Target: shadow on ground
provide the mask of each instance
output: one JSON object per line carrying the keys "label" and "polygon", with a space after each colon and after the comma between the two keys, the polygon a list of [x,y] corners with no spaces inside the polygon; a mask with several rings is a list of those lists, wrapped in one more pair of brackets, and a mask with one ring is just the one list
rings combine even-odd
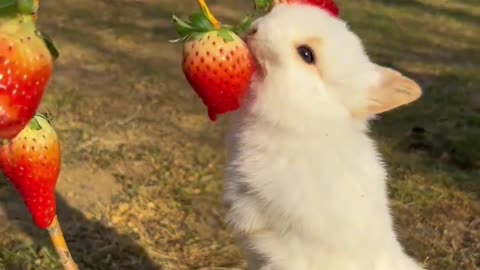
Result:
{"label": "shadow on ground", "polygon": [[[86,218],[80,211],[71,207],[61,195],[57,194],[58,217],[73,256],[81,270],[97,269],[114,270],[132,269],[157,270],[161,268],[150,260],[145,250],[134,241],[136,235],[126,235],[118,233],[115,229],[111,228],[100,222],[96,222]],[[39,230],[31,221],[31,217],[14,189],[10,187],[5,187],[2,193],[0,193],[0,211],[3,207],[4,216],[0,216],[0,220],[7,219],[12,225],[16,225],[19,230],[34,241],[35,245],[39,245],[51,246],[47,232]],[[6,265],[6,269],[12,270],[17,269],[25,269],[26,265],[20,264],[23,262],[17,262],[11,265]]]}

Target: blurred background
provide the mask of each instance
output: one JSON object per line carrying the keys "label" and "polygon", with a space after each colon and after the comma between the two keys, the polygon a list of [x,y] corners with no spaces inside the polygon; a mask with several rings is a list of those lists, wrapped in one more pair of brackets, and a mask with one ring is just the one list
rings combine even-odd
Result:
{"label": "blurred background", "polygon": [[[171,22],[171,13],[185,17],[198,9],[194,0],[85,0],[44,1],[40,4],[39,27],[53,38],[61,54],[42,106],[51,112],[63,146],[62,174],[57,187],[59,217],[73,254],[81,269],[176,269],[245,269],[245,264],[223,219],[224,211],[221,204],[222,168],[224,157],[222,142],[227,116],[214,125],[209,121],[204,107],[184,79],[180,67],[181,45],[166,42],[177,37]],[[337,0],[343,17],[364,41],[371,56],[377,63],[396,68],[418,81],[424,89],[424,97],[414,104],[384,115],[373,124],[373,135],[378,141],[392,177],[390,184],[392,203],[398,230],[409,253],[435,270],[480,270],[480,0],[354,0]],[[27,211],[15,192],[5,180],[0,179],[0,269],[60,269],[47,235],[33,226]],[[253,9],[253,0],[207,0],[214,14],[227,23],[234,23]]]}

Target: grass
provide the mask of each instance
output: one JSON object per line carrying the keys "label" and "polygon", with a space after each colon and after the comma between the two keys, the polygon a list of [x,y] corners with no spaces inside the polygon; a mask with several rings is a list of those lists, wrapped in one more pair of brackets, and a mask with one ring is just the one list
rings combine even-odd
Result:
{"label": "grass", "polygon": [[[221,201],[224,119],[215,125],[209,123],[205,110],[182,76],[179,66],[180,48],[165,41],[176,36],[170,21],[171,12],[184,16],[190,9],[185,1],[117,1],[71,0],[42,2],[40,24],[56,41],[62,55],[42,106],[53,113],[55,126],[62,140],[64,152],[62,173],[57,194],[60,220],[74,256],[82,269],[198,269],[209,267],[220,269],[244,269],[245,264],[223,219]],[[394,67],[417,80],[424,88],[424,96],[416,104],[386,114],[373,124],[373,135],[378,139],[391,175],[391,196],[397,227],[408,252],[434,270],[480,269],[480,91],[480,55],[477,48],[480,43],[480,2],[473,0],[413,0],[409,1],[377,0],[339,1],[342,15],[363,39],[372,58],[378,63]],[[21,202],[8,184],[0,179],[0,269],[60,269],[46,233],[34,228]],[[211,1],[212,10],[226,20],[240,19],[239,10],[249,11],[249,1]]]}

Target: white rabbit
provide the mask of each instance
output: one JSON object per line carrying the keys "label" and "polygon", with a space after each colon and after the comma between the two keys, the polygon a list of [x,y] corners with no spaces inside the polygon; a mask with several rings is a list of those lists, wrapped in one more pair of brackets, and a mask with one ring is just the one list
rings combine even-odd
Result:
{"label": "white rabbit", "polygon": [[374,142],[368,136],[368,120],[378,114],[412,102],[421,96],[421,89],[415,82],[393,70],[378,66],[370,61],[359,39],[342,20],[331,16],[321,9],[300,5],[279,5],[266,15],[256,21],[245,39],[258,62],[259,67],[241,109],[232,115],[232,124],[226,139],[228,159],[225,171],[224,198],[228,212],[227,220],[241,236],[242,245],[248,257],[250,270],[421,270],[421,266],[406,254],[397,239],[389,208],[386,188],[387,174]]}

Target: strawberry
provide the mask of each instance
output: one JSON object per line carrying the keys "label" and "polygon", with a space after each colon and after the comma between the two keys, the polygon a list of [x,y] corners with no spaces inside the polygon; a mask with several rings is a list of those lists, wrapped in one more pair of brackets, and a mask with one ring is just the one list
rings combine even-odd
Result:
{"label": "strawberry", "polygon": [[337,6],[333,0],[256,0],[256,7],[261,8],[267,9],[280,4],[304,4],[314,6],[326,11],[333,16],[338,17],[339,15],[339,10]]}
{"label": "strawberry", "polygon": [[212,16],[204,0],[197,0],[203,12],[190,16],[188,23],[173,15],[175,27],[181,37],[178,41],[184,41],[182,67],[186,79],[208,109],[208,114],[211,121],[216,121],[217,115],[233,111],[239,108],[242,99],[247,89],[252,76],[255,70],[254,59],[243,40],[238,36],[239,32],[243,31],[250,22],[249,18],[244,19],[236,28],[222,24]]}
{"label": "strawberry", "polygon": [[12,140],[4,140],[0,148],[0,168],[4,174],[15,187],[23,199],[28,209],[32,216],[34,222],[39,228],[44,229],[48,228],[51,224],[56,214],[55,189],[60,169],[61,154],[60,149],[60,145],[55,131],[52,127],[48,119],[42,115],[38,114],[30,120],[28,125]]}
{"label": "strawberry", "polygon": [[38,0],[2,0],[0,4],[0,139],[12,139],[20,132],[34,115],[40,103],[52,73],[52,61],[57,57],[58,53],[48,37],[36,30],[35,20],[38,4]]}

